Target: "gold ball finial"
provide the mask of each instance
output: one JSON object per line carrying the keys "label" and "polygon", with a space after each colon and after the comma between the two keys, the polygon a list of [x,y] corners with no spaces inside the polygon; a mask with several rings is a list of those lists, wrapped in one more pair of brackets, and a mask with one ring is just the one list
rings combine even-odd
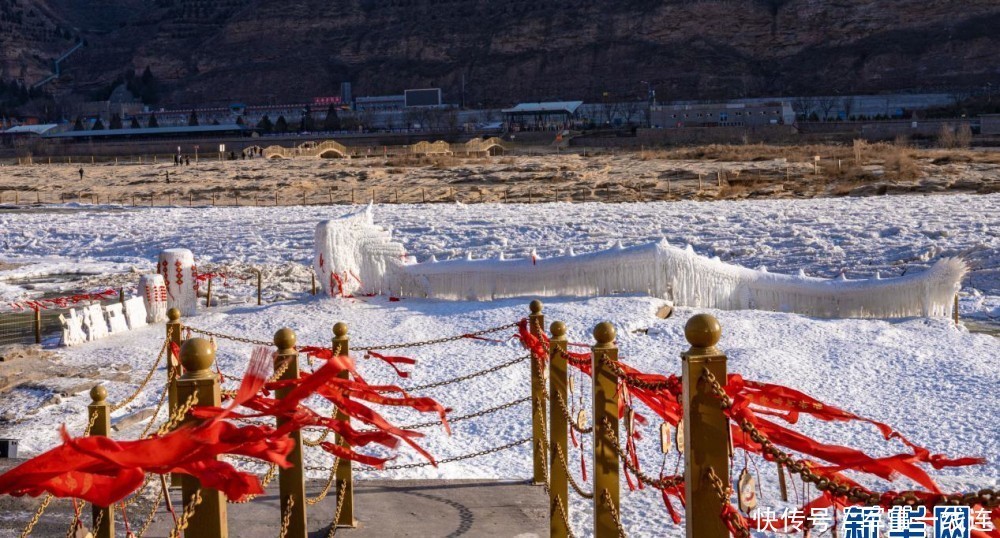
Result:
{"label": "gold ball finial", "polygon": [[212,344],[209,340],[202,338],[192,338],[183,342],[180,348],[180,359],[183,366],[187,372],[196,372],[209,370],[215,361],[215,350]]}
{"label": "gold ball finial", "polygon": [[537,299],[530,302],[529,307],[532,314],[541,314],[543,307],[543,303]]}
{"label": "gold ball finial", "polygon": [[278,330],[275,334],[273,340],[276,347],[280,350],[291,349],[295,347],[297,340],[295,332],[291,329],[286,327]]}
{"label": "gold ball finial", "polygon": [[562,338],[566,336],[567,330],[566,325],[560,321],[556,321],[551,324],[550,329],[553,338]]}
{"label": "gold ball finial", "polygon": [[689,319],[685,326],[685,337],[692,347],[699,348],[712,348],[720,341],[722,331],[721,326],[716,318],[708,314],[697,314]]}
{"label": "gold ball finial", "polygon": [[611,322],[601,322],[593,329],[593,335],[598,344],[610,344],[614,342],[616,335],[616,331]]}
{"label": "gold ball finial", "polygon": [[181,316],[181,312],[178,308],[174,307],[175,308],[170,308],[167,312],[167,317],[171,322],[175,322],[179,320]]}
{"label": "gold ball finial", "polygon": [[97,404],[105,401],[107,397],[107,390],[101,385],[96,385],[91,389],[90,393],[93,403]]}
{"label": "gold ball finial", "polygon": [[333,333],[335,337],[340,338],[346,337],[348,333],[348,325],[343,322],[337,322],[333,327]]}

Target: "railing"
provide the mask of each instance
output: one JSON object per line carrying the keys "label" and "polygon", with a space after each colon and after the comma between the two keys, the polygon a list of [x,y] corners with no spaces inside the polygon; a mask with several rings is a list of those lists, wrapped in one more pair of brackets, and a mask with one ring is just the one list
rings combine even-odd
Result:
{"label": "railing", "polygon": [[[568,343],[565,323],[552,322],[550,336],[544,332],[545,318],[541,302],[533,301],[525,320],[475,332],[423,341],[352,347],[356,351],[386,360],[378,351],[418,348],[466,340],[504,342],[488,336],[516,328],[530,354],[496,362],[491,366],[424,385],[402,388],[409,394],[460,383],[510,368],[527,367],[531,382],[526,394],[496,406],[448,418],[454,424],[530,405],[532,436],[476,452],[443,458],[437,465],[479,457],[531,443],[533,482],[548,492],[551,537],[572,537],[570,492],[593,506],[593,534],[599,537],[625,537],[621,514],[620,472],[624,472],[658,493],[686,498],[688,537],[750,536],[746,517],[732,505],[733,488],[726,481],[733,452],[730,426],[744,432],[754,443],[741,445],[772,460],[843,505],[963,505],[992,509],[1000,505],[1000,492],[989,489],[967,494],[933,494],[926,492],[875,492],[841,481],[838,473],[792,455],[755,424],[752,413],[733,405],[742,394],[727,382],[727,355],[717,348],[722,329],[712,316],[696,315],[687,322],[684,333],[691,348],[681,354],[682,376],[649,375],[630,367],[619,358],[614,326],[606,322],[596,325],[593,345]],[[165,356],[167,360],[164,389],[141,438],[150,434],[164,404],[170,411],[153,435],[163,435],[181,424],[197,421],[187,413],[198,405],[216,405],[237,391],[224,389],[224,383],[241,379],[220,370],[215,362],[216,344],[202,338],[183,338],[184,332],[275,349],[271,382],[299,379],[299,347],[294,331],[281,328],[270,341],[235,336],[182,325],[178,310],[171,309],[166,327],[166,339],[153,365],[134,393],[117,404],[108,404],[103,387],[93,389],[86,435],[109,435],[109,415],[130,405],[151,381]],[[271,464],[260,480],[264,485],[279,480],[281,537],[306,537],[306,510],[334,492],[337,501],[328,533],[332,536],[338,527],[354,527],[354,464],[348,458],[334,457],[329,465],[304,466],[303,451],[327,444],[331,429],[307,427],[291,434],[295,448],[288,457],[291,467],[279,470]],[[183,489],[184,509],[171,535],[214,537],[226,534],[226,498],[218,491],[202,487],[192,475],[172,476],[172,482]],[[684,471],[653,477],[643,471],[638,458],[635,399],[679,412],[660,426],[660,448],[665,455],[676,448]],[[591,438],[593,471],[590,490],[571,473],[569,438]],[[93,508],[93,534],[98,538],[111,538],[115,508]],[[336,323],[328,352],[334,357],[351,354],[347,324]],[[327,471],[327,482],[317,497],[306,497],[304,479],[307,471]],[[27,536],[52,499],[46,497],[21,536]],[[434,464],[424,462],[384,466],[383,471],[402,470]],[[442,425],[440,419],[400,427],[408,431]],[[585,403],[583,382],[591,378],[591,405]],[[139,538],[153,519],[159,499],[138,533]],[[332,444],[347,447],[347,442],[334,432]],[[255,459],[233,456],[233,462],[261,463]],[[118,510],[126,510],[139,493],[134,493]],[[270,425],[267,421],[239,418],[245,423]],[[277,389],[276,398],[285,398],[290,389]],[[570,347],[588,347],[590,352],[571,352]],[[348,419],[340,409],[333,409],[339,419]],[[148,474],[142,491],[154,478]],[[315,371],[308,353],[308,370]],[[312,439],[303,437],[303,432],[317,435]],[[799,405],[810,402],[804,394]]]}

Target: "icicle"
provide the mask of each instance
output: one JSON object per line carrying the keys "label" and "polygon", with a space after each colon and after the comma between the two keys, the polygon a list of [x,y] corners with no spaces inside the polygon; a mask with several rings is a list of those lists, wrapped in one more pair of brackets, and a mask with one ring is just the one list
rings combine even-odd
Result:
{"label": "icicle", "polygon": [[465,260],[473,260],[473,255],[471,251],[469,252],[467,252]]}
{"label": "icicle", "polygon": [[430,263],[438,263],[438,260],[435,255],[431,255],[430,259],[429,260]]}
{"label": "icicle", "polygon": [[800,268],[798,272],[799,279],[800,278],[807,278],[806,272],[802,269]]}
{"label": "icicle", "polygon": [[568,255],[571,257],[575,257],[576,256],[575,249],[574,251],[573,247],[569,247]]}

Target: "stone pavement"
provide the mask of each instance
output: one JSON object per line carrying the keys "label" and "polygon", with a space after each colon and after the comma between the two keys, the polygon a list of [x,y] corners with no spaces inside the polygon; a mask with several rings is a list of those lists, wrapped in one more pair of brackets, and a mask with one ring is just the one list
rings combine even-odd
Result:
{"label": "stone pavement", "polygon": [[[339,528],[337,536],[358,538],[379,537],[532,537],[548,536],[547,497],[542,488],[522,481],[468,480],[375,480],[355,482],[355,516],[359,523],[356,529]],[[229,535],[234,538],[273,538],[279,535],[280,514],[276,480],[267,492],[249,504],[228,504]],[[0,520],[0,536],[17,536],[38,505],[38,499],[16,499],[3,495],[0,499],[0,512],[6,512]],[[72,511],[70,501],[59,500],[52,502],[32,536],[63,536],[68,528]],[[332,492],[326,499],[307,508],[310,537],[327,537],[336,504],[335,496]],[[162,505],[156,519],[146,534],[145,538],[164,538],[171,532],[171,518]],[[141,525],[149,509],[149,501],[140,501],[128,509],[133,531]],[[307,485],[307,496],[316,496],[325,482],[310,481]],[[175,511],[181,512],[180,491],[171,490]],[[117,536],[125,536],[121,515],[116,512]]]}

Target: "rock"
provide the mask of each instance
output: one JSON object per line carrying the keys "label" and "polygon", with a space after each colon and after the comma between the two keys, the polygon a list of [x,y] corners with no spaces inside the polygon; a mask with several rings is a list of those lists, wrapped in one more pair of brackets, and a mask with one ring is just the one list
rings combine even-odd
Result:
{"label": "rock", "polygon": [[25,345],[15,344],[0,347],[0,362],[12,362],[24,359],[42,360],[50,358],[56,354],[49,351],[45,351],[38,345]]}
{"label": "rock", "polygon": [[673,309],[672,305],[663,305],[656,311],[656,316],[661,319],[668,319],[673,314]]}
{"label": "rock", "polygon": [[125,430],[152,417],[154,413],[154,409],[144,409],[126,416],[117,421],[111,428],[115,431]]}

